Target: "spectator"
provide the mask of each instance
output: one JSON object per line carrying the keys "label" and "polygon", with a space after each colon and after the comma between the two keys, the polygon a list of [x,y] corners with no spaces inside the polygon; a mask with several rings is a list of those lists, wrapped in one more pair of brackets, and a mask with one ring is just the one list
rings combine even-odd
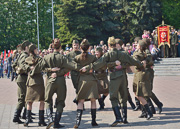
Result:
{"label": "spectator", "polygon": [[101,39],[99,46],[102,47],[104,45],[104,41],[102,40]]}
{"label": "spectator", "polygon": [[158,48],[157,47],[154,43],[152,50],[151,51],[152,56],[154,61],[157,61],[159,58],[160,53],[160,49]]}
{"label": "spectator", "polygon": [[11,67],[12,63],[12,55],[11,53],[9,58],[8,56],[7,63],[7,67],[8,73],[7,74],[7,78],[10,79],[10,73],[12,73],[12,65]]}

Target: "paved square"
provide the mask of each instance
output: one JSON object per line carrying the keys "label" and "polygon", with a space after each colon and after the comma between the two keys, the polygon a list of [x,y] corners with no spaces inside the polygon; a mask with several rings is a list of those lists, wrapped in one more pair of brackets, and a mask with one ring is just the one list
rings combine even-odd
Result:
{"label": "paved square", "polygon": [[[162,114],[155,114],[152,120],[147,121],[146,119],[137,117],[142,113],[139,111],[133,111],[128,103],[128,118],[129,124],[126,125],[122,124],[115,127],[113,129],[119,128],[124,129],[179,129],[180,127],[180,76],[155,76],[154,83],[154,87],[153,91],[164,105]],[[27,128],[22,125],[14,124],[12,121],[13,116],[16,105],[17,99],[17,86],[15,82],[12,82],[8,79],[0,79],[0,129],[23,129]],[[83,113],[81,125],[80,125],[79,129],[92,128],[94,129],[99,128],[104,128],[102,129],[111,128],[109,126],[115,119],[113,112],[111,108],[111,104],[108,96],[105,102],[105,111],[97,111],[97,122],[99,125],[98,127],[94,128],[91,125],[90,102],[86,102],[85,105],[86,110]],[[66,79],[67,89],[66,107],[65,107],[61,122],[65,127],[63,128],[72,128],[75,123],[76,113],[76,105],[72,101],[75,96],[75,92],[72,85],[71,79]],[[32,112],[36,113],[34,123],[30,123],[29,126],[30,129],[45,129],[45,127],[38,127],[38,107],[39,103],[34,103]],[[132,85],[133,75],[128,76],[130,92],[134,102],[134,95],[132,92]],[[99,107],[98,102],[96,107]]]}

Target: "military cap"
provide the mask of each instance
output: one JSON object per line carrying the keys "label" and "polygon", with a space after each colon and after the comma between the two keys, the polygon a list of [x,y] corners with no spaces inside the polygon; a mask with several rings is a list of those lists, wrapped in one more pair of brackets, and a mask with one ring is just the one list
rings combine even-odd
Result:
{"label": "military cap", "polygon": [[146,45],[145,41],[141,40],[139,40],[138,44],[140,45],[138,46],[145,47],[146,47]]}
{"label": "military cap", "polygon": [[57,38],[54,39],[54,43],[53,43],[55,48],[59,48],[61,45],[60,40]]}
{"label": "military cap", "polygon": [[29,52],[32,53],[33,53],[35,49],[37,49],[36,45],[32,44],[29,46]]}
{"label": "military cap", "polygon": [[141,37],[137,37],[133,40],[139,42],[137,41],[141,40]]}
{"label": "military cap", "polygon": [[108,39],[108,44],[113,44],[111,45],[116,44],[114,36],[110,37]]}
{"label": "military cap", "polygon": [[25,40],[22,44],[21,46],[22,50],[25,50],[26,46],[29,46],[31,43],[27,40]]}
{"label": "military cap", "polygon": [[145,38],[143,39],[142,39],[146,44],[147,47],[151,44],[150,39]]}
{"label": "military cap", "polygon": [[103,51],[104,50],[100,47],[98,47],[97,46],[96,51],[98,51],[102,53]]}
{"label": "military cap", "polygon": [[120,39],[115,39],[115,43],[120,45],[121,47],[123,45],[123,41]]}
{"label": "military cap", "polygon": [[82,46],[85,45],[90,45],[87,39],[83,39],[80,45]]}
{"label": "military cap", "polygon": [[72,44],[78,44],[80,42],[77,40],[73,40]]}

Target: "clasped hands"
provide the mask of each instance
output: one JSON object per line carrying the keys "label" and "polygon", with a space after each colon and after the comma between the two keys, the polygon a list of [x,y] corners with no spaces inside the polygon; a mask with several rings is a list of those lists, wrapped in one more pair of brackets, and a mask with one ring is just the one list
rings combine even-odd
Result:
{"label": "clasped hands", "polygon": [[[53,72],[55,72],[60,70],[60,68],[56,67],[55,67],[50,70]],[[56,78],[57,76],[57,74],[56,73],[52,73],[51,76],[52,78]]]}

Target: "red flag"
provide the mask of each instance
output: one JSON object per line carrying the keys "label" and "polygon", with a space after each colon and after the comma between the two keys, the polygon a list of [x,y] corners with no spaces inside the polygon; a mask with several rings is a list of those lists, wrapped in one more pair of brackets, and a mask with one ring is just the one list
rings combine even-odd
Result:
{"label": "red flag", "polygon": [[6,50],[4,50],[4,61],[6,58]]}
{"label": "red flag", "polygon": [[8,56],[9,58],[11,53],[9,49],[8,51]]}
{"label": "red flag", "polygon": [[13,54],[13,50],[11,50],[11,54]]}
{"label": "red flag", "polygon": [[161,26],[163,27],[158,27],[158,47],[159,47],[164,44],[167,44],[170,48],[170,40],[169,36],[170,38],[169,31],[169,26]]}

